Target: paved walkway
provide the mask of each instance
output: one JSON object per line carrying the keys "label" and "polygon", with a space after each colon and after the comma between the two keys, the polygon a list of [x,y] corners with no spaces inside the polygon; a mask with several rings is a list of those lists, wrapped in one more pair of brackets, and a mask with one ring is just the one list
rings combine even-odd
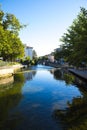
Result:
{"label": "paved walkway", "polygon": [[69,69],[69,71],[81,77],[82,78],[87,79],[87,70],[81,70],[73,69]]}

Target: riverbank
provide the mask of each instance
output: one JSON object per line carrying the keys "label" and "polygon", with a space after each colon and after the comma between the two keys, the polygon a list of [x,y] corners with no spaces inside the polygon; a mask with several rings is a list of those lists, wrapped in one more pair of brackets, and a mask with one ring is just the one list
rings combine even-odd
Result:
{"label": "riverbank", "polygon": [[12,76],[16,70],[21,68],[24,67],[20,64],[15,65],[9,66],[0,67],[0,78],[4,78]]}
{"label": "riverbank", "polygon": [[[81,90],[79,83],[78,85],[76,81],[77,77],[74,82],[70,80],[72,79],[64,76],[66,75],[64,74],[62,69],[59,70],[59,67],[57,70],[53,68],[51,72],[49,66],[44,66],[38,65],[34,67],[31,67],[30,73],[26,72],[24,73],[26,74],[15,75],[14,82],[15,83],[8,84],[0,86],[0,104],[1,120],[0,125],[2,130],[11,129],[15,130],[19,129],[26,130],[43,130],[41,129],[48,130],[63,130],[64,128],[68,129],[67,126],[67,122],[62,118],[69,120],[69,122],[72,116],[73,118],[73,124],[76,123],[81,124],[82,121],[83,125],[87,121],[83,118],[87,113],[87,105],[86,101],[87,96],[86,95],[87,91],[84,91],[83,86],[84,88],[85,82],[81,85]],[[81,117],[81,119],[78,123],[77,117],[78,118]],[[78,111],[78,107],[80,111],[77,116],[76,114]],[[75,108],[71,112],[72,107]],[[67,102],[71,103],[70,106]],[[84,126],[86,130],[87,126]],[[65,111],[66,113],[68,115],[65,115]],[[70,75],[71,77],[71,74],[67,75],[69,76]],[[22,119],[22,121],[19,120]],[[83,110],[85,109],[86,111]]]}
{"label": "riverbank", "polygon": [[68,69],[70,72],[86,80],[87,80],[87,70],[82,70],[72,69]]}
{"label": "riverbank", "polygon": [[86,81],[87,79],[87,70],[83,70],[75,69],[71,69],[68,65],[68,64],[61,65],[52,63],[50,63],[46,65],[57,68],[61,68],[67,71],[67,70],[81,78],[85,79]]}

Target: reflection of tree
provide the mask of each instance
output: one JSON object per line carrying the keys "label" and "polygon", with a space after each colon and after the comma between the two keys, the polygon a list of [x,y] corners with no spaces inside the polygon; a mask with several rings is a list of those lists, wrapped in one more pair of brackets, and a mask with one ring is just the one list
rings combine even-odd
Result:
{"label": "reflection of tree", "polygon": [[55,72],[54,70],[54,78],[57,80],[62,80],[62,74],[60,70],[56,70]]}
{"label": "reflection of tree", "polygon": [[29,71],[31,72],[24,73],[25,80],[32,80],[35,75],[36,75],[36,71]]}
{"label": "reflection of tree", "polygon": [[50,73],[53,74],[55,79],[58,80],[62,80],[63,76],[62,78],[63,74],[63,71],[59,69],[54,69],[56,70],[50,70]]}
{"label": "reflection of tree", "polygon": [[54,70],[53,73],[51,70],[51,73],[55,76],[53,77],[57,80],[63,80],[67,83],[65,84],[72,84],[74,82],[75,78],[72,74],[69,73],[64,71],[65,70],[58,69],[60,70],[56,69],[58,70]]}
{"label": "reflection of tree", "polygon": [[74,82],[75,78],[72,74],[65,73],[64,75],[64,79],[67,85],[68,84],[72,84]]}
{"label": "reflection of tree", "polygon": [[61,110],[57,110],[53,113],[56,113],[54,114],[56,119],[58,118],[56,117],[60,117],[63,122],[67,125],[67,130],[86,130],[87,128],[87,92],[81,89],[82,93],[83,93],[83,97],[78,97],[73,99],[72,103],[68,102],[67,105],[68,103],[68,109],[64,110],[65,111]]}
{"label": "reflection of tree", "polygon": [[22,97],[21,91],[21,87],[22,87],[24,82],[24,78],[23,74],[18,74],[14,76],[15,83],[14,81],[14,83],[7,86],[6,87],[6,88],[10,88],[11,89],[7,89],[4,91],[0,92],[0,130],[2,129],[6,129],[6,127],[8,124],[8,122],[6,121],[8,118],[10,110],[16,106],[18,104]]}

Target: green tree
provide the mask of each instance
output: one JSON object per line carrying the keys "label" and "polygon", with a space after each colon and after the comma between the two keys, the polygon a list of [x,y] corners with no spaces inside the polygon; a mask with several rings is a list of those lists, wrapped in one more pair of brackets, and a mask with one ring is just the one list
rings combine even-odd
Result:
{"label": "green tree", "polygon": [[2,20],[4,16],[4,13],[1,9],[0,12],[0,25],[2,25]]}
{"label": "green tree", "polygon": [[80,12],[75,20],[74,20],[72,24],[67,31],[67,33],[64,33],[64,34],[61,39],[61,40],[63,43],[62,47],[63,49],[64,55],[67,60],[70,64],[72,64],[76,66],[80,66],[80,64],[84,61],[86,64],[87,62],[87,10],[85,8],[81,8]]}
{"label": "green tree", "polygon": [[35,50],[33,50],[33,57],[34,59],[37,58],[37,54]]}
{"label": "green tree", "polygon": [[10,14],[6,13],[6,15],[1,9],[0,12],[0,56],[3,57],[4,60],[10,60],[12,61],[16,59],[16,58],[20,58],[24,56],[24,47],[19,37],[18,38],[18,34],[20,30],[24,25],[21,25],[18,19],[12,14]]}
{"label": "green tree", "polygon": [[61,59],[62,57],[63,59],[63,51],[62,50],[60,51],[55,51],[54,54],[54,58],[57,60]]}
{"label": "green tree", "polygon": [[2,25],[5,30],[9,30],[13,33],[18,34],[18,33],[20,30],[24,25],[21,25],[18,19],[12,14],[6,13],[4,17],[5,17],[3,20]]}
{"label": "green tree", "polygon": [[4,60],[8,60],[13,61],[17,58],[20,58],[24,56],[24,47],[21,41],[20,42],[20,38],[18,38],[15,34],[8,32],[10,31],[4,30],[3,29],[1,26],[0,31],[0,56],[3,57]]}
{"label": "green tree", "polygon": [[20,38],[16,37],[13,33],[12,37],[11,42],[12,40],[11,44],[12,52],[10,56],[10,60],[15,60],[17,58],[22,58],[24,55],[24,46],[21,41]]}

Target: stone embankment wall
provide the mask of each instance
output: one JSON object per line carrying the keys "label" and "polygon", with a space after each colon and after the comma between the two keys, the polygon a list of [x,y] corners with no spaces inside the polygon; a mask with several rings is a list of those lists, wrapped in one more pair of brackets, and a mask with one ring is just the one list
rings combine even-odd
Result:
{"label": "stone embankment wall", "polygon": [[10,66],[8,67],[9,66],[1,67],[0,68],[0,78],[8,77],[13,75],[16,69],[22,68],[23,66],[19,64],[17,65]]}
{"label": "stone embankment wall", "polygon": [[[0,85],[4,85],[10,84],[14,82],[14,76],[9,76],[11,77],[1,78],[0,81]],[[1,90],[1,86],[0,87],[0,92]]]}

